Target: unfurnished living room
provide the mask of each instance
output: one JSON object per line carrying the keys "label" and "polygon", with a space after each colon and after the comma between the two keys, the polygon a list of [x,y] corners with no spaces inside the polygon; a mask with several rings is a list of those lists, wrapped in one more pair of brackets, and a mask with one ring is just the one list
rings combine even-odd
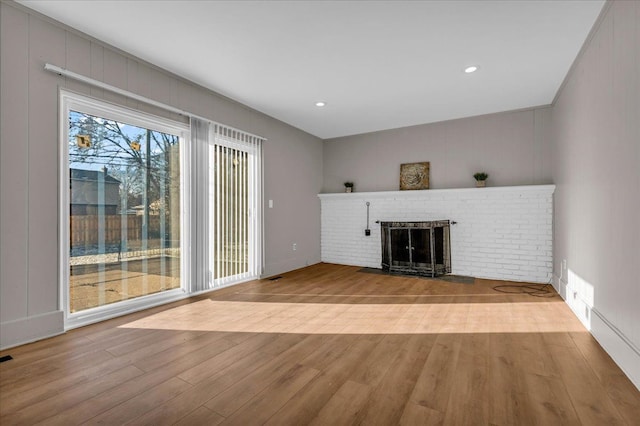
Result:
{"label": "unfurnished living room", "polygon": [[307,425],[639,425],[640,417],[640,0],[526,1],[230,1],[0,0],[0,425]]}

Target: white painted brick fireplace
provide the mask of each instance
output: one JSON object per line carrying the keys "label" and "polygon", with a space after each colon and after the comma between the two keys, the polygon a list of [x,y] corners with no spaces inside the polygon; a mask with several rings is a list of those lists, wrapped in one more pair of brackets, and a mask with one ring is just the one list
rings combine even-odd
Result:
{"label": "white painted brick fireplace", "polygon": [[[457,222],[451,229],[452,274],[483,278],[542,283],[549,282],[552,272],[552,208],[555,185],[523,186],[353,193],[329,194],[318,194],[321,201],[321,258],[323,262],[375,268],[381,268],[381,236],[380,225],[375,221],[414,221],[449,220]],[[370,236],[365,236],[367,207],[366,202],[370,202]]]}

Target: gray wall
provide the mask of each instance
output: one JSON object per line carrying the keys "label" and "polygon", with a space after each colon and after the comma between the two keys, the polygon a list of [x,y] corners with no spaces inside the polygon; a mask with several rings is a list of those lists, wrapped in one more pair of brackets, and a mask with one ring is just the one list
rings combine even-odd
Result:
{"label": "gray wall", "polygon": [[[575,297],[589,304],[593,290],[593,309],[590,316],[584,310],[577,315],[591,322],[593,333],[628,374],[635,377],[636,386],[640,386],[640,275],[640,2],[610,2],[600,24],[569,76],[553,107],[551,136],[554,158],[552,169],[553,179],[557,186],[555,200],[555,275],[562,278],[561,287],[565,285],[569,271],[580,277],[585,284]],[[618,349],[615,344],[616,337],[607,338],[611,327],[617,328],[617,334],[635,347],[635,355],[621,344]],[[561,259],[567,259],[567,270],[561,271]],[[631,361],[623,361],[625,351]],[[571,305],[574,294],[568,295]]]}
{"label": "gray wall", "polygon": [[324,144],[324,175],[323,192],[342,192],[344,181],[354,181],[356,191],[398,190],[400,163],[430,161],[430,189],[471,187],[475,185],[473,173],[485,170],[489,175],[488,186],[501,186],[551,183],[549,147],[544,136],[549,122],[550,108],[538,108],[529,110],[508,112],[376,132],[327,140]]}
{"label": "gray wall", "polygon": [[[1,102],[0,121],[0,227],[2,238],[0,245],[0,321],[2,334],[1,347],[63,331],[58,300],[58,88],[62,87],[150,112],[165,115],[162,111],[43,71],[43,65],[48,62],[231,126],[268,138],[265,144],[265,200],[274,199],[274,209],[265,209],[265,276],[320,262],[320,226],[318,193],[322,184],[322,142],[317,138],[179,78],[49,20],[18,5],[2,2],[0,6],[1,33],[0,78]],[[297,251],[292,251],[292,242],[297,243]]]}

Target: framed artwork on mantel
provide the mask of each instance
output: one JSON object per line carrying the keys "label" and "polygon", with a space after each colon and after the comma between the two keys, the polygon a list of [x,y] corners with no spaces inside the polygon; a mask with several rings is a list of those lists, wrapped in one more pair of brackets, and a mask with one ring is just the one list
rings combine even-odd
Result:
{"label": "framed artwork on mantel", "polygon": [[419,162],[417,163],[411,163],[401,164],[400,169],[400,190],[416,190],[429,189],[429,176],[430,162]]}

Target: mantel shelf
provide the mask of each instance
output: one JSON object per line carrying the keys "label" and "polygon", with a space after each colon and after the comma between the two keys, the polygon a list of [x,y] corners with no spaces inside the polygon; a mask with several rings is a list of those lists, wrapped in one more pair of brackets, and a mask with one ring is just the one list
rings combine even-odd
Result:
{"label": "mantel shelf", "polygon": [[556,186],[552,184],[546,185],[532,185],[510,186],[475,188],[436,189],[420,190],[390,191],[361,192],[341,193],[321,193],[317,196],[322,199],[339,198],[365,198],[369,199],[374,198],[416,198],[443,197],[449,195],[459,196],[468,194],[479,195],[483,193],[490,193],[494,194],[497,192],[520,193],[525,192],[540,192],[552,194]]}

